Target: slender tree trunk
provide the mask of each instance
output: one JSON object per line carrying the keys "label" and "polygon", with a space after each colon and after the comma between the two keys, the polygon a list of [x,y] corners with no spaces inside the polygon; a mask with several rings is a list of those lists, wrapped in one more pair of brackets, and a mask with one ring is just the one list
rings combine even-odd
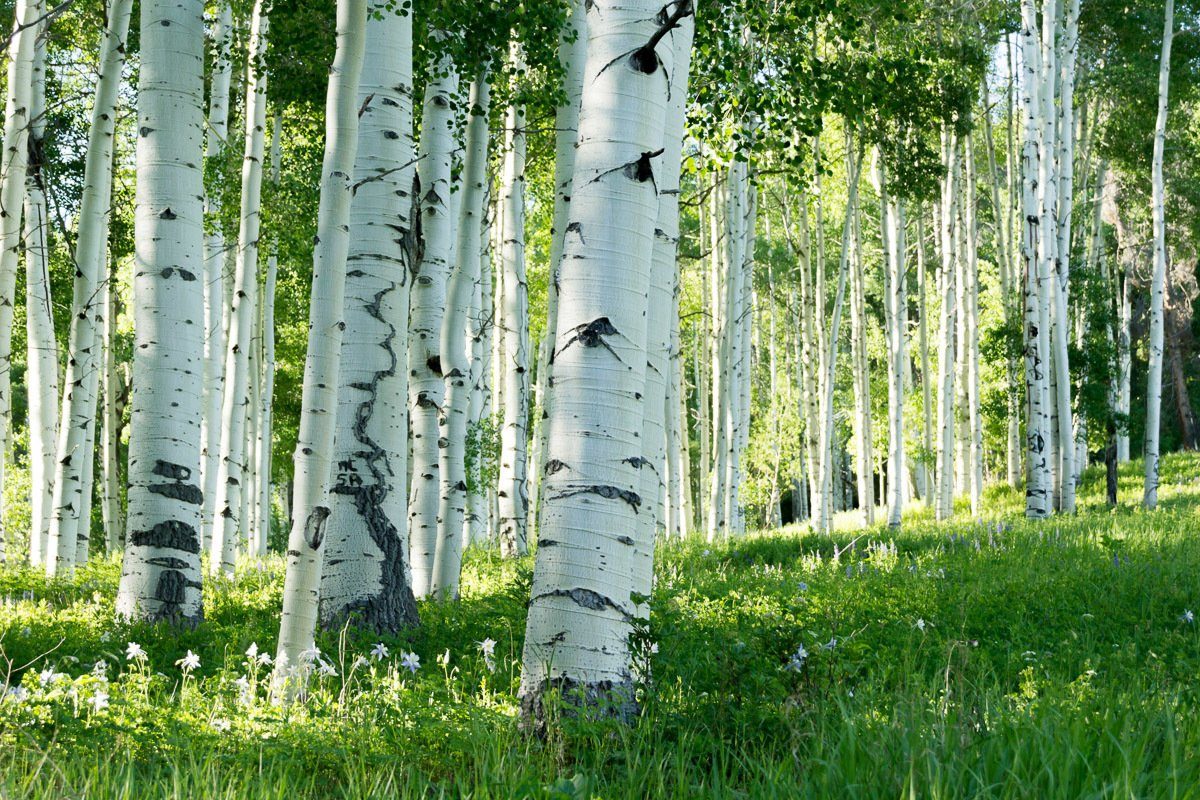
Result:
{"label": "slender tree trunk", "polygon": [[467,436],[471,365],[471,344],[473,325],[470,316],[471,297],[479,276],[482,221],[485,208],[488,150],[489,83],[486,75],[480,75],[471,85],[467,131],[454,269],[447,290],[447,303],[441,331],[442,368],[445,375],[445,394],[442,435],[447,445],[441,449],[441,497],[439,513],[439,535],[434,559],[433,594],[442,599],[457,599],[464,546],[464,522],[467,494],[465,441]]}
{"label": "slender tree trunk", "polygon": [[[205,216],[211,220],[211,229],[204,238],[204,300],[205,350],[203,368],[204,381],[201,424],[203,506],[202,511],[202,545],[210,553],[218,489],[226,359],[227,361],[225,315],[228,311],[226,300],[225,264],[227,256],[225,239],[220,220],[221,210],[219,193],[205,191]],[[213,32],[214,54],[209,93],[205,158],[213,162],[222,159],[228,140],[228,109],[232,78],[231,46],[233,37],[232,11],[228,0],[220,0]]]}
{"label": "slender tree trunk", "polygon": [[[278,267],[277,242],[273,239],[270,246],[262,300],[262,368],[260,402],[260,426],[255,455],[258,474],[258,515],[259,527],[256,555],[266,556],[272,521],[270,494],[273,438],[272,416],[276,362],[274,312]],[[276,110],[273,121],[271,153],[272,185],[278,188],[281,172],[281,140],[283,123],[281,111]]]}
{"label": "slender tree trunk", "polygon": [[1041,230],[1038,192],[1041,174],[1040,128],[1041,59],[1037,36],[1037,15],[1033,0],[1022,0],[1022,41],[1024,70],[1022,103],[1025,107],[1025,123],[1022,150],[1022,229],[1021,252],[1024,282],[1024,340],[1026,398],[1026,517],[1043,518],[1051,514],[1051,492],[1047,446],[1049,435],[1049,418],[1046,406],[1048,369],[1048,335],[1046,329],[1045,303],[1048,275],[1039,256],[1041,237],[1049,232]]}
{"label": "slender tree trunk", "polygon": [[144,0],[141,6],[141,58],[138,100],[138,175],[135,226],[134,295],[136,299],[131,432],[128,469],[129,529],[116,605],[117,616],[134,620],[165,620],[194,625],[201,617],[201,543],[200,432],[203,344],[203,183],[201,166],[203,142],[203,3],[198,0]]}
{"label": "slender tree trunk", "polygon": [[953,513],[955,474],[954,452],[955,438],[955,370],[957,303],[955,237],[956,199],[958,178],[957,143],[953,134],[946,132],[942,134],[946,171],[941,190],[941,211],[940,215],[942,319],[938,353],[939,377],[938,432],[938,453],[936,518],[940,520],[948,519]]}
{"label": "slender tree trunk", "polygon": [[503,207],[501,261],[503,274],[502,323],[504,330],[503,366],[504,384],[504,401],[498,488],[501,553],[509,557],[524,554],[527,549],[529,506],[526,447],[529,412],[528,344],[529,338],[528,299],[525,265],[525,166],[526,155],[525,110],[523,105],[510,105],[505,118],[505,148],[500,191],[500,202]]}
{"label": "slender tree trunk", "polygon": [[1173,36],[1174,0],[1166,0],[1164,27],[1159,71],[1158,110],[1155,130],[1152,165],[1152,213],[1154,246],[1153,269],[1150,299],[1147,399],[1145,426],[1145,471],[1143,505],[1152,511],[1156,506],[1159,481],[1159,446],[1163,353],[1165,279],[1167,264],[1163,166],[1168,113],[1168,95],[1170,72],[1170,58]]}
{"label": "slender tree trunk", "polygon": [[334,460],[326,541],[326,565],[321,577],[320,617],[325,628],[336,628],[352,615],[372,630],[392,633],[418,622],[408,563],[406,476],[408,456],[406,359],[415,200],[412,129],[412,19],[389,8],[385,0],[374,0],[368,19],[361,79],[357,88],[359,116],[353,197],[349,212],[350,234],[344,299],[346,330],[342,340]]}
{"label": "slender tree trunk", "polygon": [[973,136],[968,136],[965,141],[966,182],[964,202],[966,279],[968,283],[964,293],[966,301],[962,313],[966,321],[964,332],[965,336],[967,399],[967,418],[968,424],[966,444],[969,454],[968,462],[970,466],[969,485],[972,516],[978,520],[982,512],[982,494],[984,477],[982,416],[980,391],[979,300],[977,244],[979,236],[977,217],[977,193]]}
{"label": "slender tree trunk", "polygon": [[[858,457],[857,480],[858,503],[863,513],[863,525],[869,527],[875,524],[874,469],[874,455],[869,364],[866,349],[866,319],[863,258],[859,214],[857,207],[855,211],[850,289],[851,323],[851,357]],[[880,197],[881,223],[886,213],[887,197],[881,165],[876,176]],[[886,222],[881,228],[883,238],[882,248],[886,258],[888,244]]]}
{"label": "slender tree trunk", "polygon": [[630,666],[630,636],[637,609],[631,598],[637,575],[646,573],[640,562],[654,556],[638,538],[641,474],[637,466],[645,456],[640,427],[619,424],[642,417],[648,293],[658,198],[653,176],[660,171],[667,84],[675,85],[671,26],[691,5],[679,5],[659,32],[658,3],[610,4],[601,0],[588,5],[588,48],[570,216],[560,279],[560,302],[554,354],[554,380],[548,425],[543,527],[537,552],[524,650],[520,696],[526,721],[544,722],[546,692],[557,688],[573,703],[605,706],[606,712],[627,717],[635,708]]}
{"label": "slender tree trunk", "polygon": [[886,306],[889,310],[890,321],[888,331],[889,378],[888,505],[888,526],[899,529],[905,500],[904,481],[907,473],[905,447],[904,414],[908,361],[907,340],[908,304],[907,295],[905,222],[902,202],[893,195],[888,195],[884,218],[886,233]]}
{"label": "slender tree trunk", "polygon": [[246,84],[246,121],[241,182],[240,225],[225,368],[225,382],[220,427],[220,450],[213,531],[209,567],[211,574],[233,574],[240,534],[246,532],[245,500],[254,496],[250,467],[253,449],[247,447],[247,420],[253,409],[250,365],[256,319],[259,244],[261,225],[261,200],[265,143],[267,77],[262,67],[267,47],[269,21],[264,10],[264,0],[256,0],[252,16]]}
{"label": "slender tree trunk", "polygon": [[[1117,351],[1117,411],[1126,422],[1131,409],[1132,333],[1132,288],[1129,276],[1123,268],[1118,276],[1119,285],[1118,308]],[[1127,424],[1121,426],[1116,436],[1117,460],[1119,464],[1130,462],[1130,440]]]}
{"label": "slender tree trunk", "polygon": [[1064,29],[1060,35],[1058,125],[1057,143],[1058,199],[1056,227],[1057,242],[1055,259],[1054,308],[1055,323],[1053,327],[1056,383],[1056,405],[1059,424],[1058,451],[1059,460],[1058,477],[1059,510],[1065,513],[1075,513],[1075,439],[1072,410],[1068,342],[1072,327],[1068,310],[1071,239],[1071,220],[1073,208],[1074,136],[1075,132],[1074,109],[1075,64],[1078,45],[1079,0],[1068,0]]}
{"label": "slender tree trunk", "polygon": [[301,668],[300,653],[312,647],[317,616],[324,544],[330,512],[330,488],[335,438],[335,413],[340,375],[340,353],[345,322],[344,298],[350,237],[349,225],[358,130],[358,89],[363,62],[367,8],[367,0],[339,0],[337,6],[337,42],[326,98],[326,133],[310,306],[309,339],[305,365],[299,432],[294,462],[291,525],[275,677],[278,686]]}
{"label": "slender tree trunk", "polygon": [[436,75],[426,86],[422,115],[418,171],[420,228],[423,252],[412,290],[410,304],[408,367],[410,379],[408,387],[412,442],[412,458],[409,515],[410,553],[414,595],[420,599],[431,593],[438,532],[437,515],[440,498],[439,432],[438,422],[443,402],[444,386],[440,356],[440,335],[446,296],[446,285],[453,253],[455,220],[451,216],[451,165],[453,146],[454,98],[458,91],[458,77],[446,55],[435,67]]}
{"label": "slender tree trunk", "polygon": [[115,348],[118,310],[116,274],[115,269],[110,269],[101,286],[101,305],[104,310],[102,332],[104,366],[103,381],[102,483],[101,488],[102,513],[107,551],[113,552],[123,547],[125,535],[125,518],[121,502],[120,440],[121,420],[123,409],[124,383],[120,376]]}
{"label": "slender tree trunk", "polygon": [[27,189],[24,206],[26,303],[28,415],[30,478],[30,513],[29,548],[30,563],[36,567],[42,564],[49,531],[57,426],[56,405],[58,401],[58,350],[55,336],[49,268],[47,204],[41,176],[45,110],[45,43],[41,37],[35,49]]}

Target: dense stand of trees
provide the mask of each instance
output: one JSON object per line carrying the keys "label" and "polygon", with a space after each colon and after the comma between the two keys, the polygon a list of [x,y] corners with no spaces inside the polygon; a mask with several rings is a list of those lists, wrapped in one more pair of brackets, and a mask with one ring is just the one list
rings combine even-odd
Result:
{"label": "dense stand of trees", "polygon": [[40,0],[16,0],[9,40],[0,196],[0,460],[4,484],[2,558],[62,576],[103,551],[121,552],[120,616],[169,624],[203,624],[205,586],[274,549],[288,560],[275,677],[284,696],[303,689],[318,626],[358,625],[386,633],[419,624],[418,599],[455,603],[467,547],[493,548],[514,559],[536,549],[521,690],[526,717],[537,723],[552,690],[625,714],[634,704],[629,642],[653,589],[654,544],[663,537],[723,537],[790,522],[900,526],[910,505],[983,518],[988,483],[1023,486],[1030,518],[1076,511],[1075,487],[1088,464],[1116,465],[1145,449],[1144,506],[1156,507],[1160,452],[1200,444],[1191,390],[1200,190],[1197,80],[1196,9],[1170,1],[1131,8],[1099,0],[992,2],[960,9],[859,0],[828,3],[656,0],[469,5],[381,0],[142,0],[136,26],[130,0],[82,0],[48,9]]}

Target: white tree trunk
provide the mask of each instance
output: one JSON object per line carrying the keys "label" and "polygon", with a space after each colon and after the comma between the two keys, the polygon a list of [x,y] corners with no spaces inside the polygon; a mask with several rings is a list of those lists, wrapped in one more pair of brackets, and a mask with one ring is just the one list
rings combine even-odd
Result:
{"label": "white tree trunk", "polygon": [[918,336],[918,346],[921,365],[922,403],[922,456],[918,473],[924,505],[931,508],[934,504],[935,470],[934,451],[933,422],[934,417],[933,396],[934,377],[931,366],[929,347],[929,316],[927,263],[924,225],[925,214],[922,208],[917,215],[917,271],[919,317]]}
{"label": "white tree trunk", "polygon": [[[11,346],[16,277],[21,246],[22,219],[18,210],[22,208],[25,195],[30,117],[33,89],[33,69],[41,5],[39,0],[16,0],[13,33],[8,46],[9,56],[3,149],[0,159],[0,208],[14,210],[0,217],[0,488],[3,488],[3,474],[10,447],[11,397]],[[6,538],[3,503],[0,501],[0,564],[6,560]]]}
{"label": "white tree trunk", "polygon": [[659,29],[658,2],[612,3],[601,1],[588,4],[589,35],[570,216],[560,279],[560,310],[555,339],[553,400],[550,405],[543,516],[524,649],[520,695],[526,719],[544,720],[543,697],[554,687],[576,704],[606,704],[610,714],[627,715],[634,707],[629,640],[637,610],[631,599],[641,562],[654,556],[638,539],[638,516],[647,502],[640,497],[641,473],[637,466],[645,456],[639,423],[645,408],[639,391],[644,384],[647,302],[658,199],[653,175],[661,170],[664,113],[673,67],[673,45],[666,35],[674,17]]}
{"label": "white tree trunk", "polygon": [[101,491],[102,514],[107,551],[111,553],[123,547],[125,535],[125,519],[120,494],[121,479],[119,462],[120,432],[123,409],[124,382],[121,375],[115,350],[117,322],[117,288],[115,270],[110,269],[101,285],[101,306],[103,310],[102,336],[104,365],[103,382],[102,478]]}
{"label": "white tree trunk", "polygon": [[265,142],[267,75],[260,69],[267,49],[269,20],[264,13],[263,0],[256,0],[252,15],[246,85],[244,152],[241,174],[241,200],[239,234],[224,374],[225,378],[220,421],[220,456],[217,474],[215,512],[209,566],[211,574],[233,574],[239,540],[247,531],[244,514],[247,498],[255,496],[249,467],[253,451],[247,448],[247,421],[252,409],[250,359],[257,320],[258,263],[261,222],[261,201]]}
{"label": "white tree trunk", "polygon": [[[858,459],[856,472],[858,501],[864,528],[875,524],[874,469],[874,450],[869,365],[866,343],[867,332],[865,282],[859,214],[856,209],[854,224],[852,263],[850,277],[851,334],[851,366],[854,406],[856,445]],[[882,226],[882,240],[886,274],[887,240],[886,215],[887,199],[885,178],[880,164],[877,174]],[[889,301],[885,287],[885,303]]]}
{"label": "white tree trunk", "polygon": [[24,208],[26,326],[28,355],[26,377],[28,412],[30,478],[30,512],[29,549],[30,563],[36,567],[42,565],[49,529],[57,429],[56,405],[58,401],[58,353],[52,309],[47,236],[49,231],[46,197],[42,187],[41,158],[45,111],[45,40],[40,38],[35,50],[31,118],[30,159]]}
{"label": "white tree trunk", "polygon": [[358,131],[358,89],[363,60],[368,0],[339,0],[337,4],[337,43],[326,96],[326,133],[309,317],[309,342],[306,357],[298,441],[294,461],[292,516],[275,675],[277,686],[300,669],[300,653],[312,646],[318,611],[324,540],[331,511],[329,504],[342,338],[345,322],[344,300],[349,243],[349,222]]}
{"label": "white tree trunk", "polygon": [[[260,427],[255,456],[258,467],[258,511],[259,531],[255,555],[266,556],[272,520],[270,495],[273,439],[272,417],[276,363],[274,310],[278,267],[277,242],[272,240],[269,254],[262,298],[262,368],[260,400]],[[283,123],[281,112],[277,109],[273,120],[271,153],[272,185],[278,188],[281,172],[281,139]]]}
{"label": "white tree trunk", "polygon": [[537,397],[541,406],[534,418],[534,457],[530,460],[533,471],[530,501],[533,525],[538,525],[540,510],[540,489],[545,461],[546,443],[545,439],[548,391],[552,367],[550,356],[554,346],[558,305],[558,278],[568,220],[578,127],[579,110],[587,41],[586,14],[582,0],[570,0],[566,21],[560,33],[558,57],[563,70],[563,93],[566,101],[555,110],[555,143],[554,202],[549,263],[551,272],[547,290],[546,332],[538,350],[537,377]]}
{"label": "white tree trunk", "polygon": [[504,400],[498,490],[501,553],[508,557],[526,553],[529,510],[526,443],[529,401],[528,351],[529,331],[525,254],[525,176],[526,142],[524,105],[511,105],[505,117],[505,150],[501,178],[499,199],[503,209],[501,236],[502,302],[501,324],[504,330],[502,364],[504,380]]}
{"label": "white tree trunk", "polygon": [[[203,368],[204,382],[201,427],[203,507],[202,512],[202,543],[206,552],[210,551],[217,498],[223,395],[225,383],[226,341],[225,315],[227,311],[225,278],[226,246],[220,220],[220,198],[205,191],[205,215],[211,220],[212,230],[205,234],[204,249],[205,352]],[[228,108],[232,77],[231,47],[233,35],[232,11],[228,0],[220,0],[213,30],[214,56],[209,91],[209,103],[207,119],[206,158],[215,160],[223,156],[228,138]]]}
{"label": "white tree trunk", "polygon": [[408,388],[412,443],[412,458],[409,515],[412,590],[418,599],[431,594],[438,533],[437,517],[440,498],[439,417],[443,403],[444,387],[440,357],[440,335],[446,296],[446,284],[453,256],[455,220],[451,217],[451,164],[454,145],[454,98],[458,91],[458,79],[447,56],[442,58],[426,87],[422,114],[419,158],[417,167],[423,255],[411,290],[408,357],[409,383]]}
{"label": "white tree trunk", "polygon": [[141,59],[139,87],[134,281],[135,311],[134,376],[128,470],[129,529],[116,605],[117,616],[135,620],[169,620],[193,624],[201,618],[201,545],[200,432],[203,344],[203,185],[201,165],[203,142],[203,3],[199,0],[145,0],[141,6]]}
{"label": "white tree trunk", "polygon": [[1039,142],[1041,123],[1040,49],[1037,36],[1037,14],[1034,0],[1023,0],[1021,33],[1024,69],[1022,84],[1022,104],[1026,107],[1022,149],[1022,220],[1021,257],[1024,282],[1024,344],[1026,399],[1026,517],[1045,518],[1051,511],[1051,488],[1049,482],[1049,459],[1046,449],[1049,436],[1048,415],[1045,404],[1048,363],[1047,333],[1043,328],[1043,315],[1046,284],[1039,257],[1041,231],[1038,193],[1041,155]]}
{"label": "white tree trunk", "polygon": [[965,321],[964,329],[966,362],[967,432],[965,445],[969,454],[969,493],[972,516],[978,520],[982,512],[982,495],[984,476],[982,420],[980,388],[979,301],[977,243],[979,236],[979,228],[977,220],[977,192],[973,136],[968,135],[965,141],[965,157],[966,174],[964,203],[965,253],[965,267],[964,274],[967,284],[964,290],[965,303],[960,311]]}
{"label": "white tree trunk", "polygon": [[385,0],[374,0],[367,24],[365,55],[358,91],[360,114],[354,196],[350,212],[350,245],[345,293],[346,332],[342,343],[333,480],[326,542],[326,564],[321,583],[320,619],[326,628],[336,627],[353,614],[357,622],[380,632],[395,632],[418,622],[408,563],[406,474],[408,462],[407,398],[407,342],[415,212],[412,124],[412,18],[389,9]]}
{"label": "white tree trunk", "polygon": [[817,528],[822,533],[829,533],[834,505],[835,448],[833,439],[834,427],[834,395],[836,368],[839,349],[839,336],[842,312],[847,282],[853,219],[856,212],[862,155],[851,152],[852,141],[847,137],[847,150],[849,162],[847,201],[836,292],[830,325],[825,337],[826,354],[822,360],[820,411],[820,499]]}
{"label": "white tree trunk", "polygon": [[948,519],[953,513],[955,474],[954,452],[955,438],[955,369],[957,305],[955,238],[956,202],[958,175],[957,143],[953,134],[944,131],[942,137],[946,171],[941,190],[940,232],[942,317],[938,353],[939,381],[939,399],[937,419],[938,433],[937,501],[935,505],[935,515],[938,520]]}
{"label": "white tree trunk", "polygon": [[1059,39],[1058,122],[1057,138],[1058,202],[1056,213],[1056,232],[1057,237],[1053,292],[1055,318],[1053,327],[1056,381],[1056,409],[1059,422],[1057,487],[1059,498],[1059,510],[1064,513],[1075,513],[1075,451],[1068,344],[1073,325],[1068,310],[1071,239],[1071,221],[1073,206],[1074,137],[1075,133],[1074,104],[1075,65],[1078,46],[1079,0],[1068,0],[1064,28]]}
{"label": "white tree trunk", "polygon": [[907,473],[905,447],[904,414],[906,387],[905,375],[908,365],[907,338],[908,310],[907,293],[905,225],[902,203],[893,195],[889,195],[885,206],[887,293],[885,303],[889,310],[890,320],[888,331],[889,378],[888,505],[888,526],[894,528],[900,527],[905,498],[904,481]]}
{"label": "white tree trunk", "polygon": [[1160,59],[1157,115],[1152,162],[1152,214],[1154,245],[1154,255],[1150,302],[1148,362],[1147,403],[1145,426],[1145,471],[1143,505],[1150,510],[1156,508],[1159,480],[1159,446],[1162,372],[1164,344],[1164,289],[1167,257],[1166,248],[1165,197],[1163,170],[1165,143],[1169,108],[1168,97],[1173,26],[1174,0],[1166,0],[1163,38]]}
{"label": "white tree trunk", "polygon": [[438,538],[434,561],[432,593],[441,599],[457,599],[464,545],[464,524],[467,495],[466,449],[472,365],[471,361],[474,322],[471,318],[471,297],[478,282],[481,256],[480,245],[485,211],[489,129],[488,124],[490,89],[486,75],[480,75],[471,85],[464,161],[453,273],[447,287],[447,303],[441,331],[442,370],[445,376],[445,393],[441,434],[447,445],[441,449],[441,491]]}
{"label": "white tree trunk", "polygon": [[[1127,418],[1131,410],[1132,332],[1132,288],[1129,276],[1123,272],[1119,276],[1120,287],[1118,301],[1117,376],[1117,412]],[[1127,427],[1122,427],[1117,434],[1117,457],[1119,463],[1127,463],[1130,459],[1130,439]]]}

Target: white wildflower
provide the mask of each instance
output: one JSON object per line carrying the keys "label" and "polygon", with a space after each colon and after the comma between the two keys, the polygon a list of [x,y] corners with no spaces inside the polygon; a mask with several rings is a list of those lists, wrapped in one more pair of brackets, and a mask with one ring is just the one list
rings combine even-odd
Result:
{"label": "white wildflower", "polygon": [[87,702],[91,705],[94,712],[99,712],[109,706],[109,696],[107,692],[102,690],[97,690]]}
{"label": "white wildflower", "polygon": [[213,730],[219,733],[223,733],[229,731],[231,727],[231,723],[229,720],[222,718],[215,718],[211,721],[210,725]]}
{"label": "white wildflower", "polygon": [[402,653],[401,662],[401,667],[407,669],[412,673],[416,673],[420,667],[420,658],[416,653],[410,652]]}
{"label": "white wildflower", "polygon": [[137,642],[130,641],[127,646],[125,653],[127,660],[134,660],[141,661],[147,659],[147,653]]}
{"label": "white wildflower", "polygon": [[371,657],[378,661],[387,658],[389,655],[389,651],[387,647],[384,643],[380,642],[375,644],[370,653]]}
{"label": "white wildflower", "polygon": [[176,665],[180,667],[182,671],[186,674],[200,667],[201,663],[199,656],[189,649],[186,656],[176,661]]}

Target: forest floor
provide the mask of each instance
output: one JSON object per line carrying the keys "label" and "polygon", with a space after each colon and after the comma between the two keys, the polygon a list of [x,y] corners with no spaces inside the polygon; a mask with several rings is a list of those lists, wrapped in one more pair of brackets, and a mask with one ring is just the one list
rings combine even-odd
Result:
{"label": "forest floor", "polygon": [[1088,473],[1079,515],[1031,525],[1021,517],[1021,497],[1003,488],[988,492],[986,519],[937,524],[915,511],[897,536],[880,529],[822,537],[791,529],[712,545],[698,539],[661,547],[649,629],[638,646],[653,678],[641,686],[641,716],[629,727],[607,720],[559,719],[540,740],[518,730],[516,692],[531,560],[504,563],[484,552],[471,553],[461,603],[421,606],[423,626],[406,637],[383,639],[342,631],[320,641],[326,670],[305,702],[278,708],[266,699],[264,653],[273,653],[282,580],[280,559],[242,565],[236,579],[207,590],[207,621],[191,632],[113,623],[118,563],[99,559],[70,582],[49,582],[26,570],[0,572],[0,798],[587,798],[1006,797],[1200,797],[1200,620],[1200,498],[1200,456],[1166,457],[1158,512],[1140,512],[1140,464],[1122,469],[1120,510],[1102,507],[1103,475]]}

